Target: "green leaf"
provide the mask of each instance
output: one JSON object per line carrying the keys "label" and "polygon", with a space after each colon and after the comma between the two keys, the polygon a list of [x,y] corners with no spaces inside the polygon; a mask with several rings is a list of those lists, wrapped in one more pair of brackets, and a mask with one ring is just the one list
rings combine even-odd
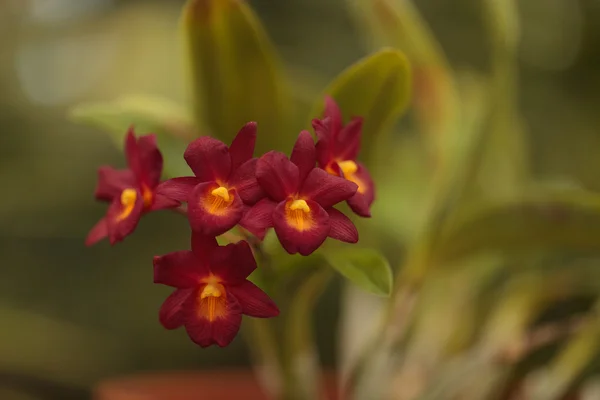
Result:
{"label": "green leaf", "polygon": [[[347,0],[357,23],[362,30],[365,38],[369,39],[371,48],[379,48],[383,46],[391,46],[405,53],[413,67],[415,80],[414,105],[415,115],[420,129],[433,146],[439,146],[436,142],[457,124],[459,101],[457,86],[453,74],[442,49],[435,36],[411,0]],[[435,150],[443,152],[443,147]]]}
{"label": "green leaf", "polygon": [[323,254],[328,263],[343,276],[364,290],[371,293],[382,296],[389,296],[391,292],[393,279],[391,267],[386,259],[377,251],[373,249],[355,248],[335,251],[331,250]]}
{"label": "green leaf", "polygon": [[[353,116],[362,116],[364,120],[362,145],[364,154],[368,154],[377,139],[396,122],[406,109],[410,99],[411,77],[408,61],[400,51],[391,49],[384,49],[359,61],[342,72],[325,90],[325,94],[331,95],[337,102],[340,107],[345,118],[349,119]],[[324,106],[324,94],[314,107],[310,117],[321,117]]]}
{"label": "green leaf", "polygon": [[445,227],[432,248],[434,259],[442,263],[448,263],[460,258],[486,251],[507,252],[520,252],[544,250],[551,251],[583,251],[600,252],[600,195],[578,191],[571,193],[567,192],[543,193],[529,196],[519,199],[480,207],[458,216]]}
{"label": "green leaf", "polygon": [[[260,22],[245,1],[233,0],[188,0],[183,12],[183,28],[187,45],[195,115],[198,121],[210,128],[212,133],[227,142],[231,141],[241,127],[249,121],[257,121],[259,128],[258,150],[266,150],[263,138],[271,144],[277,145],[286,141],[282,128],[287,110],[288,95],[274,48]],[[290,138],[294,139],[295,135],[291,133]]]}
{"label": "green leaf", "polygon": [[129,127],[134,126],[136,133],[141,134],[153,133],[157,134],[158,145],[163,155],[166,175],[174,176],[189,175],[190,171],[183,159],[183,154],[187,145],[196,135],[192,120],[188,114],[176,104],[163,98],[135,95],[128,95],[111,102],[98,102],[81,104],[70,110],[70,118],[75,121],[100,128],[107,131],[118,148],[122,149],[125,135]]}

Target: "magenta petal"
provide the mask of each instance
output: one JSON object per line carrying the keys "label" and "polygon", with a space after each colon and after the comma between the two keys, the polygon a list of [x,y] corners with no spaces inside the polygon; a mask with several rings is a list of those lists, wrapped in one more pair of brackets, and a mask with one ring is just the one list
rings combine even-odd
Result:
{"label": "magenta petal", "polygon": [[173,178],[160,183],[156,189],[156,193],[181,202],[187,202],[192,191],[195,186],[202,182],[201,180],[196,177],[180,177],[176,178]]}
{"label": "magenta petal", "polygon": [[213,344],[216,344],[221,347],[225,347],[234,339],[238,332],[241,325],[242,317],[242,311],[240,306],[235,297],[228,295],[225,315],[212,321],[204,318],[196,312],[196,307],[197,299],[190,297],[184,305],[186,316],[185,328],[191,340],[202,347],[207,347]]}
{"label": "magenta petal", "polygon": [[218,246],[217,239],[213,236],[209,236],[203,235],[192,231],[191,238],[191,246],[192,250],[197,258],[207,266],[209,260],[212,253]]}
{"label": "magenta petal", "polygon": [[227,284],[238,284],[244,281],[257,267],[254,257],[249,245],[245,240],[240,242],[229,244],[225,246],[220,246],[212,252],[210,260],[210,268],[213,274],[217,275],[221,280]]}
{"label": "magenta petal", "polygon": [[243,283],[233,286],[228,286],[228,292],[236,297],[241,307],[243,314],[253,317],[264,318],[274,317],[279,315],[279,310],[276,304],[272,301],[268,295],[250,281],[244,281]]}
{"label": "magenta petal", "polygon": [[174,208],[178,207],[181,203],[177,200],[158,194],[154,194],[152,204],[150,208],[151,211]]}
{"label": "magenta petal", "polygon": [[299,253],[305,256],[311,254],[326,240],[330,229],[328,213],[316,202],[309,199],[306,203],[310,209],[310,213],[308,227],[300,230],[293,224],[293,220],[288,217],[286,208],[289,202],[282,202],[277,205],[273,214],[274,229],[282,246],[288,253],[292,254]]}
{"label": "magenta petal", "polygon": [[196,176],[201,182],[214,181],[221,181],[225,182],[229,176],[231,169],[231,159],[227,146],[220,141],[211,137],[205,136],[195,140],[189,144],[184,154],[184,158]]}
{"label": "magenta petal", "polygon": [[134,133],[134,128],[135,127],[131,126],[126,134],[125,138],[124,147],[124,151],[126,156],[128,167],[134,174],[137,178],[141,170],[141,161],[136,137]]}
{"label": "magenta petal", "polygon": [[330,119],[331,129],[335,137],[342,128],[343,122],[341,111],[339,107],[335,101],[331,96],[325,96],[325,104],[324,117]]}
{"label": "magenta petal", "polygon": [[229,152],[231,159],[231,170],[234,171],[241,165],[253,157],[257,133],[257,126],[256,122],[249,122],[240,130],[229,147]]}
{"label": "magenta petal", "polygon": [[348,204],[357,215],[364,217],[371,217],[370,208],[375,199],[375,188],[374,183],[368,171],[364,165],[358,162],[358,168],[351,178],[359,185],[359,191],[348,200]]}
{"label": "magenta petal", "polygon": [[165,328],[170,330],[175,329],[183,325],[184,319],[183,304],[196,289],[177,289],[165,300],[159,311],[159,321]]}
{"label": "magenta petal", "polygon": [[330,118],[325,118],[323,119],[313,119],[311,122],[313,128],[317,139],[319,141],[325,140],[327,143],[331,137],[331,127]]}
{"label": "magenta petal", "polygon": [[210,271],[202,261],[191,251],[177,251],[161,256],[155,256],[153,260],[154,270],[154,283],[162,284],[178,288],[188,288],[197,287],[201,279],[209,275]]}
{"label": "magenta petal", "polygon": [[252,205],[256,203],[266,195],[256,178],[256,167],[258,159],[254,158],[249,160],[241,165],[233,172],[229,182],[228,183],[230,187],[235,189],[245,204]]}
{"label": "magenta petal", "polygon": [[267,230],[273,226],[273,218],[272,220],[273,213],[277,204],[268,198],[264,198],[257,203],[245,212],[239,224],[261,240],[263,240]]}
{"label": "magenta petal", "polygon": [[321,169],[315,168],[309,174],[301,190],[301,196],[309,198],[317,202],[324,208],[328,208],[340,202],[347,200],[357,192],[358,186],[354,183],[346,179],[332,175]]}
{"label": "magenta petal", "polygon": [[330,228],[329,237],[348,243],[357,243],[359,237],[357,228],[347,216],[335,208],[329,208],[327,211],[329,215]]}
{"label": "magenta petal", "polygon": [[163,160],[162,155],[159,150],[156,143],[156,135],[152,134],[140,136],[137,140],[137,144],[139,156],[140,169],[139,173],[136,172],[140,181],[145,183],[150,188],[155,188],[159,183],[161,178],[163,166]]}
{"label": "magenta petal", "polygon": [[363,123],[363,119],[359,117],[356,117],[342,129],[336,141],[333,145],[335,148],[333,151],[336,159],[341,160],[356,160],[360,149],[360,140]]}
{"label": "magenta petal", "polygon": [[301,131],[295,144],[290,158],[291,162],[297,166],[299,171],[299,181],[302,183],[310,171],[315,167],[316,161],[316,153],[314,140],[308,131]]}
{"label": "magenta petal", "polygon": [[132,171],[128,169],[122,170],[117,170],[109,166],[103,166],[98,169],[98,181],[95,193],[95,197],[99,200],[112,201],[115,197],[119,197],[122,191],[127,188],[137,187],[137,183],[134,175]]}
{"label": "magenta petal", "polygon": [[299,168],[287,158],[285,154],[275,151],[271,151],[260,157],[257,163],[256,174],[258,182],[268,195],[275,201],[282,201],[299,189]]}
{"label": "magenta petal", "polygon": [[207,182],[197,185],[193,190],[188,203],[188,217],[192,230],[201,234],[211,236],[217,236],[226,232],[239,223],[243,215],[244,205],[242,200],[235,190],[230,189],[229,194],[232,200],[228,203],[218,203],[222,200],[211,193],[220,186],[214,182]]}
{"label": "magenta petal", "polygon": [[133,208],[125,217],[124,215],[126,207],[121,204],[120,197],[114,199],[109,208],[106,217],[109,241],[113,245],[123,240],[127,236],[134,232],[142,215],[144,206],[144,201],[142,196],[138,190],[136,200]]}
{"label": "magenta petal", "polygon": [[102,218],[91,230],[88,235],[85,242],[86,246],[90,246],[96,243],[104,238],[108,235],[108,227],[106,219]]}

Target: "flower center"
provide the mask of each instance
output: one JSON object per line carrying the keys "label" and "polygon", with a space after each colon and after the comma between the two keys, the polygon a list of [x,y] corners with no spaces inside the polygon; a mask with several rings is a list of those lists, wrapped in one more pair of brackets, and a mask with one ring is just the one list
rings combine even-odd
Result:
{"label": "flower center", "polygon": [[366,190],[366,185],[356,174],[358,167],[357,163],[352,160],[344,160],[342,161],[337,161],[336,163],[339,169],[340,174],[338,174],[338,170],[334,169],[329,165],[325,168],[327,172],[333,175],[341,176],[350,181],[358,185],[358,193],[364,193]]}
{"label": "flower center", "polygon": [[344,161],[338,162],[338,165],[345,176],[347,176],[355,174],[358,168],[357,164],[354,161],[350,160],[346,160]]}
{"label": "flower center", "polygon": [[209,213],[215,215],[221,215],[225,213],[228,207],[233,201],[233,195],[229,193],[228,187],[220,186],[210,192],[203,200],[203,206],[207,211]]}
{"label": "flower center", "polygon": [[137,198],[137,190],[130,188],[128,188],[122,191],[120,201],[122,206],[122,210],[117,217],[117,221],[121,221],[125,219],[130,215],[134,208]]}
{"label": "flower center", "polygon": [[154,193],[153,192],[149,187],[144,184],[142,184],[142,195],[144,202],[144,208],[148,208],[152,205],[154,197]]}
{"label": "flower center", "polygon": [[299,199],[289,200],[286,204],[286,209],[285,211],[287,223],[299,231],[303,231],[311,229],[313,225],[313,221],[312,217],[310,213],[310,208],[305,200]]}
{"label": "flower center", "polygon": [[205,286],[200,295],[199,302],[199,314],[211,322],[226,315],[226,299],[224,286],[217,282],[213,277]]}

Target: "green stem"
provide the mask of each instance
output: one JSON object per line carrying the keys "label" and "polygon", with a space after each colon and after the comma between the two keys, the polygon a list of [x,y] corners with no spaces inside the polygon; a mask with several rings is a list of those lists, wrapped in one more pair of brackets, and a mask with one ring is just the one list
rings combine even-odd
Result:
{"label": "green stem", "polygon": [[285,369],[286,381],[284,397],[287,400],[311,400],[320,398],[320,377],[321,371],[319,367],[318,353],[314,341],[311,317],[316,303],[334,274],[330,268],[322,268],[311,274],[300,287],[295,294],[288,310],[284,330],[284,357],[283,364]]}

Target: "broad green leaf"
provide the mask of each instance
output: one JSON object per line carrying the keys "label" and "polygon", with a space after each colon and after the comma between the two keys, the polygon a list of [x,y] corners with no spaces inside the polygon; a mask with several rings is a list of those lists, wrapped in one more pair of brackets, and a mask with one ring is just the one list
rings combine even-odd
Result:
{"label": "broad green leaf", "polygon": [[[353,116],[362,116],[364,120],[362,142],[363,154],[368,154],[377,139],[397,121],[407,107],[410,98],[411,76],[408,62],[403,54],[399,51],[391,49],[384,49],[359,61],[342,72],[325,90],[325,94],[331,95],[341,108],[344,117],[347,121]],[[324,105],[324,96],[320,97],[311,114],[312,117],[321,117]]]}
{"label": "broad green leaf", "polygon": [[391,292],[393,279],[391,267],[386,259],[377,251],[373,249],[349,248],[342,249],[330,250],[323,254],[328,263],[343,276],[364,290],[377,295],[385,296],[389,296]]}
{"label": "broad green leaf", "polygon": [[455,126],[458,115],[459,97],[453,75],[440,44],[411,0],[348,0],[356,20],[368,39],[372,42],[371,47],[391,46],[404,52],[413,67],[415,88],[414,93],[414,108],[420,128],[434,146],[438,146],[435,142]]}
{"label": "broad green leaf", "polygon": [[290,131],[288,139],[284,126],[287,109],[288,96],[285,84],[273,46],[261,24],[252,10],[245,1],[233,0],[188,0],[183,12],[182,22],[189,58],[189,74],[192,80],[192,85],[195,115],[198,121],[210,129],[213,134],[226,142],[230,142],[242,126],[249,121],[257,121],[259,129],[258,151],[266,150],[265,141],[276,147],[295,138],[295,134]]}
{"label": "broad green leaf", "polygon": [[440,263],[447,263],[457,259],[485,251],[518,252],[540,250],[600,252],[600,195],[590,194],[557,192],[532,195],[518,200],[489,205],[464,213],[446,226],[432,247],[432,257]]}
{"label": "broad green leaf", "polygon": [[188,143],[197,135],[191,117],[176,104],[168,100],[160,98],[134,95],[135,96],[125,96],[111,102],[101,102],[81,104],[70,110],[70,117],[75,121],[101,128],[107,131],[119,149],[123,147],[125,135],[129,127],[133,126],[137,134],[156,133],[158,144],[163,155],[166,174],[172,176],[189,175],[190,171],[183,159],[183,154]]}

